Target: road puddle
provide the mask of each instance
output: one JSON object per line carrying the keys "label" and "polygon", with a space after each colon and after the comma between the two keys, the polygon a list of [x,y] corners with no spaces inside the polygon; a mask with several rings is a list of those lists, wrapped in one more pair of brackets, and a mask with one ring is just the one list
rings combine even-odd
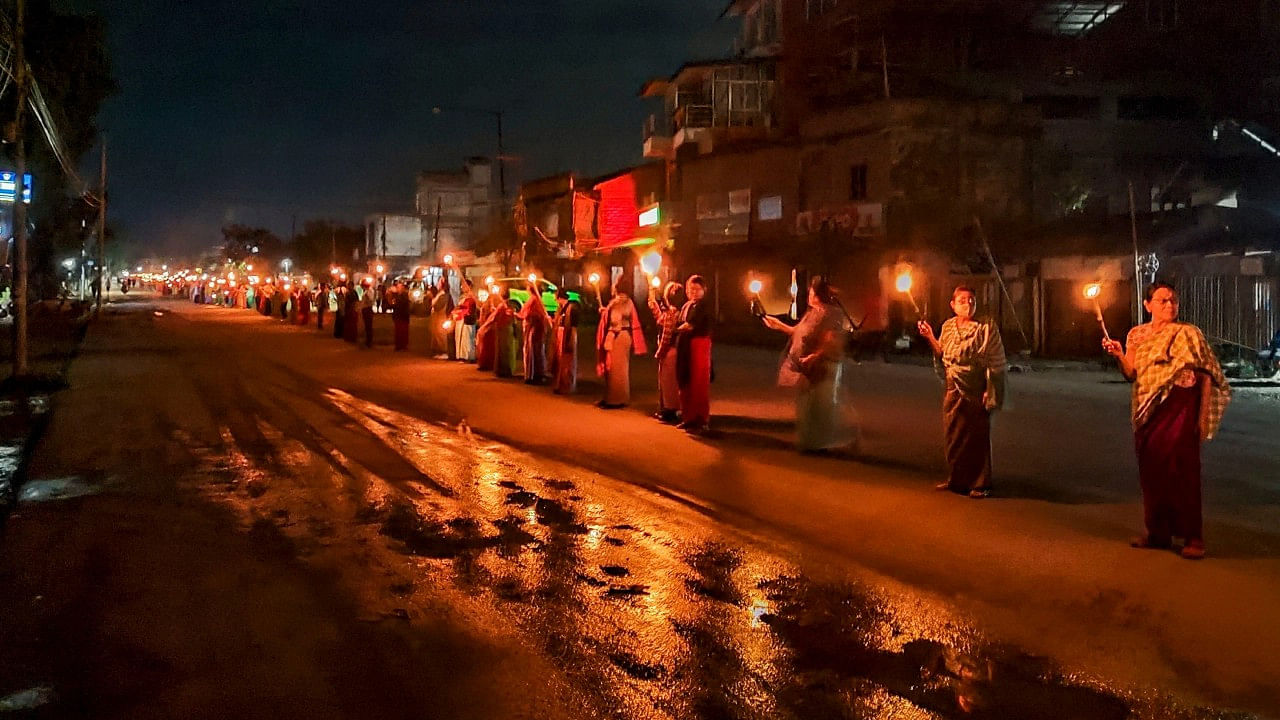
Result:
{"label": "road puddle", "polygon": [[47,419],[49,408],[49,396],[41,394],[0,398],[0,514],[17,502],[17,476],[23,462],[29,439],[42,422]]}
{"label": "road puddle", "polygon": [[386,606],[371,617],[408,622],[443,601],[462,610],[476,626],[510,629],[554,664],[583,703],[569,716],[639,718],[1028,718],[1057,720],[1225,717],[1221,713],[1177,707],[1149,694],[1128,694],[988,638],[944,602],[882,578],[834,576],[818,559],[794,557],[780,544],[726,527],[686,503],[561,463],[550,461],[477,436],[464,424],[454,427],[424,421],[331,388],[324,399],[353,428],[361,429],[410,469],[382,474],[323,440],[321,428],[306,444],[259,419],[263,446],[254,450],[225,430],[221,448],[192,449],[200,459],[198,473],[211,494],[239,504],[298,543],[325,546],[353,537],[365,561],[383,563],[365,572],[377,577]]}

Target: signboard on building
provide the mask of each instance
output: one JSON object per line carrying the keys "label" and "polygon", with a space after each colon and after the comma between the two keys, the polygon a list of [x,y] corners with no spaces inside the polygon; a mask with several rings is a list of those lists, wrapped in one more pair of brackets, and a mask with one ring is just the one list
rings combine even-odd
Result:
{"label": "signboard on building", "polygon": [[844,231],[855,237],[874,237],[883,233],[883,203],[856,203],[843,206],[799,213],[796,217],[796,234],[803,235],[819,232],[824,226],[832,230]]}
{"label": "signboard on building", "polygon": [[[0,203],[11,204],[14,202],[16,194],[16,173],[9,171],[0,171]],[[25,204],[30,204],[32,199],[32,174],[25,174],[23,195]]]}

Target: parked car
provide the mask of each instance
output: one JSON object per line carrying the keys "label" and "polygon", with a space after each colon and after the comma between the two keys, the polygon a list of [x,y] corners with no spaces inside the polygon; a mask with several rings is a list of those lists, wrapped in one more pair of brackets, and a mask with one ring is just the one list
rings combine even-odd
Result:
{"label": "parked car", "polygon": [[[509,303],[513,309],[519,310],[530,300],[530,294],[526,288],[528,282],[527,278],[516,278],[495,279],[494,284],[508,288],[509,294]],[[553,314],[557,311],[556,295],[559,287],[545,279],[539,278],[537,284],[542,302],[548,313]],[[581,302],[582,298],[578,292],[570,290],[569,295],[571,300]]]}

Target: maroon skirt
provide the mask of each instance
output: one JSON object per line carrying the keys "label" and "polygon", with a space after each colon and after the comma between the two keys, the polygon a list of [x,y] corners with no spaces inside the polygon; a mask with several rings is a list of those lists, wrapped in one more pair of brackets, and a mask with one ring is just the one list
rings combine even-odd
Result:
{"label": "maroon skirt", "polygon": [[1147,535],[1150,542],[1160,544],[1169,542],[1171,538],[1177,537],[1189,542],[1202,540],[1200,431],[1199,424],[1201,394],[1198,387],[1185,388],[1174,387],[1135,434],[1135,440]]}

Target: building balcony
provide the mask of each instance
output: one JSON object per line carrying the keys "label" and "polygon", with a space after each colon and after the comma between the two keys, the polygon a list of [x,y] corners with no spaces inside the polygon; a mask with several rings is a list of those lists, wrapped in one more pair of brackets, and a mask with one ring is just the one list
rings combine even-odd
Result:
{"label": "building balcony", "polygon": [[643,156],[646,158],[668,158],[674,150],[674,145],[673,138],[669,136],[652,135],[645,138],[643,149]]}

